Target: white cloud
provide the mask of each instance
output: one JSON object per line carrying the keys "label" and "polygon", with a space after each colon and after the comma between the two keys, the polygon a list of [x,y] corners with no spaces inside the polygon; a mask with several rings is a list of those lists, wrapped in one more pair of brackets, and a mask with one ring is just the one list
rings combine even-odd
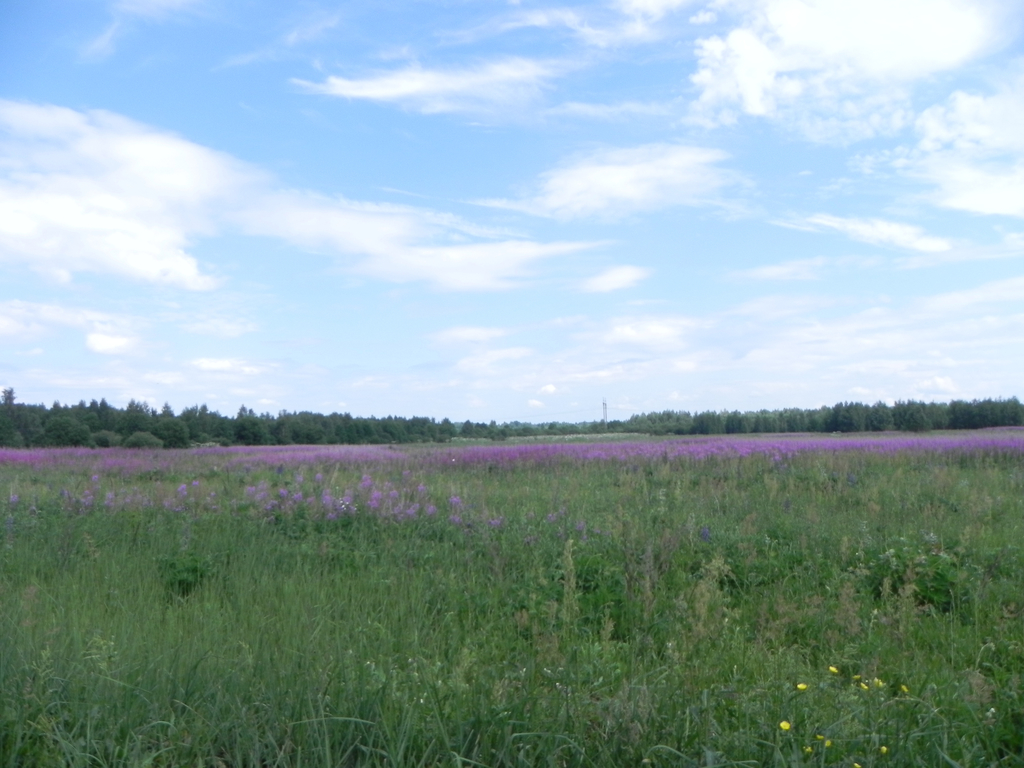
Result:
{"label": "white cloud", "polygon": [[533,408],[540,408],[544,407],[544,403],[542,401],[534,399],[529,399],[527,402],[528,407]]}
{"label": "white cloud", "polygon": [[552,384],[547,384],[540,388],[539,391],[542,394],[555,394],[558,390],[556,386]]}
{"label": "white cloud", "polygon": [[631,287],[650,276],[650,270],[645,268],[627,265],[610,268],[586,280],[582,285],[582,290],[586,292],[608,292]]}
{"label": "white cloud", "polygon": [[729,156],[719,150],[673,144],[650,144],[632,148],[603,150],[584,157],[571,164],[542,174],[539,194],[522,200],[480,200],[480,204],[517,210],[537,215],[566,219],[598,215],[615,217],[641,210],[657,209],[675,205],[701,205],[715,202],[719,189],[737,180],[736,175],[715,166]]}
{"label": "white cloud", "polygon": [[815,280],[820,278],[822,269],[829,261],[824,257],[814,257],[816,258],[794,260],[772,265],[767,265],[736,272],[735,276],[758,280]]}
{"label": "white cloud", "polygon": [[104,354],[118,354],[131,351],[138,343],[137,331],[141,322],[136,318],[91,310],[55,305],[12,300],[0,303],[0,337],[6,336],[17,342],[24,342],[49,333],[58,328],[71,328],[86,331],[85,344],[92,351]]}
{"label": "white cloud", "polygon": [[[193,290],[207,290],[218,284],[185,249],[196,239],[234,229],[246,234],[277,237],[299,247],[345,257],[353,271],[392,282],[425,281],[448,290],[491,290],[511,287],[540,260],[579,251],[593,244],[574,242],[541,243],[483,229],[446,214],[418,208],[371,204],[274,187],[273,180],[266,174],[231,157],[109,113],[0,101],[0,261],[15,262],[65,282],[79,272],[98,272]],[[222,335],[237,334],[245,329],[220,325]]]}
{"label": "white cloud", "polygon": [[948,251],[952,246],[948,239],[927,235],[920,227],[879,219],[844,218],[827,214],[816,214],[803,221],[811,229],[824,228],[834,229],[857,241],[878,245],[893,245],[903,248],[928,253]]}
{"label": "white cloud", "polygon": [[694,115],[705,123],[732,122],[738,111],[751,115],[784,118],[811,137],[819,140],[856,139],[897,130],[911,120],[906,88],[916,80],[956,68],[991,51],[1004,41],[1005,32],[1000,22],[1006,10],[990,0],[753,0],[738,5],[743,11],[740,24],[724,36],[710,36],[696,42],[700,69],[691,79],[700,91]]}
{"label": "white cloud", "polygon": [[460,326],[447,329],[432,335],[433,340],[445,344],[483,343],[507,335],[508,331],[503,328],[471,326]]}
{"label": "white cloud", "polygon": [[678,346],[682,342],[684,334],[697,326],[692,319],[683,317],[662,316],[658,317],[622,318],[613,321],[611,326],[603,335],[602,339],[606,344],[661,348]]}
{"label": "white cloud", "polygon": [[261,366],[249,363],[243,360],[235,358],[198,358],[191,361],[191,365],[201,371],[230,374],[257,375],[267,370],[267,366]]}
{"label": "white cloud", "polygon": [[624,13],[635,16],[639,16],[651,19],[658,19],[672,12],[693,4],[700,0],[618,0],[617,5]]}
{"label": "white cloud", "polygon": [[983,96],[956,91],[943,103],[925,110],[917,120],[916,126],[920,139],[916,149],[904,158],[897,158],[897,166],[934,186],[933,201],[943,207],[990,215],[1024,216],[1024,112],[1024,77],[1017,76],[993,95]]}
{"label": "white cloud", "polygon": [[86,337],[86,344],[89,349],[100,354],[119,354],[131,351],[137,342],[137,339],[129,336],[121,336],[99,333],[89,333]]}
{"label": "white cloud", "polygon": [[396,103],[427,113],[462,112],[507,112],[535,99],[552,79],[565,70],[564,65],[515,57],[481,64],[477,67],[451,70],[429,69],[413,64],[403,69],[381,73],[361,80],[330,76],[320,84],[296,79],[292,81],[308,92],[347,98]]}
{"label": "white cloud", "polygon": [[717,14],[707,9],[704,9],[689,18],[689,22],[696,25],[714,23],[717,19]]}
{"label": "white cloud", "polygon": [[165,283],[192,290],[214,288],[217,279],[202,273],[197,260],[185,251],[191,237],[211,230],[208,207],[234,195],[252,174],[229,157],[104,111],[78,112],[65,108],[0,101],[0,259],[19,262],[64,281],[74,272],[111,273],[146,282]]}
{"label": "white cloud", "polygon": [[295,193],[280,193],[269,197],[237,216],[247,232],[280,237],[307,248],[321,249],[364,257],[352,267],[360,273],[393,282],[428,281],[446,290],[495,290],[511,287],[516,279],[523,277],[534,262],[588,248],[591,244],[575,242],[540,243],[528,240],[466,241],[466,226],[456,218],[438,216],[426,211],[397,206],[376,205]]}

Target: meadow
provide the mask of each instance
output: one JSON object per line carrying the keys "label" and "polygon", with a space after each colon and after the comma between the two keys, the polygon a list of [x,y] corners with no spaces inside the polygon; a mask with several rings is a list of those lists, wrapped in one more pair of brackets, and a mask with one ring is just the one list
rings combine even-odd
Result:
{"label": "meadow", "polygon": [[1024,766],[1024,429],[949,434],[725,437],[666,440],[437,446],[303,446],[176,450],[0,449],[0,768],[47,766],[383,766],[871,766]]}

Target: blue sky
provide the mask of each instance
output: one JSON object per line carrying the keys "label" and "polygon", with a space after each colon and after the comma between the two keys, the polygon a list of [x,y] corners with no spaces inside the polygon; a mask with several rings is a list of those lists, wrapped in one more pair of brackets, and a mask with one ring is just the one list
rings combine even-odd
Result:
{"label": "blue sky", "polygon": [[929,401],[1024,394],[1024,6],[1012,0],[622,0],[585,4],[485,0],[281,3],[235,0],[6,0],[0,21],[0,382],[29,402],[142,399],[177,409],[202,402],[222,412],[296,410],[532,421],[595,419],[607,398],[610,418],[654,410],[752,409],[915,398]]}

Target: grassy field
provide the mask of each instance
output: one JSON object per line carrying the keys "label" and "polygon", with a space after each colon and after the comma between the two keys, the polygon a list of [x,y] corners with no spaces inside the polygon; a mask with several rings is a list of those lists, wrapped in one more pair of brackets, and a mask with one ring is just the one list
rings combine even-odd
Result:
{"label": "grassy field", "polygon": [[0,455],[0,766],[708,766],[1024,766],[1024,432],[1003,431],[930,437],[736,439],[411,449],[322,447],[172,451],[10,451]]}

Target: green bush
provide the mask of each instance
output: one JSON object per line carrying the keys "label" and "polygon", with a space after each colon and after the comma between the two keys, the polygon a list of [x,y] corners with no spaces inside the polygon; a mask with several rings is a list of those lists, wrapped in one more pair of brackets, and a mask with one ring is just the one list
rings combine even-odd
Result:
{"label": "green bush", "polygon": [[163,448],[164,442],[150,432],[135,432],[124,441],[122,445],[126,448]]}
{"label": "green bush", "polygon": [[87,426],[76,419],[68,416],[57,416],[48,420],[44,428],[43,441],[46,445],[54,447],[91,447],[95,445],[90,431]]}
{"label": "green bush", "polygon": [[107,448],[116,447],[121,444],[121,436],[115,432],[107,430],[102,430],[93,434],[93,440],[98,447]]}

